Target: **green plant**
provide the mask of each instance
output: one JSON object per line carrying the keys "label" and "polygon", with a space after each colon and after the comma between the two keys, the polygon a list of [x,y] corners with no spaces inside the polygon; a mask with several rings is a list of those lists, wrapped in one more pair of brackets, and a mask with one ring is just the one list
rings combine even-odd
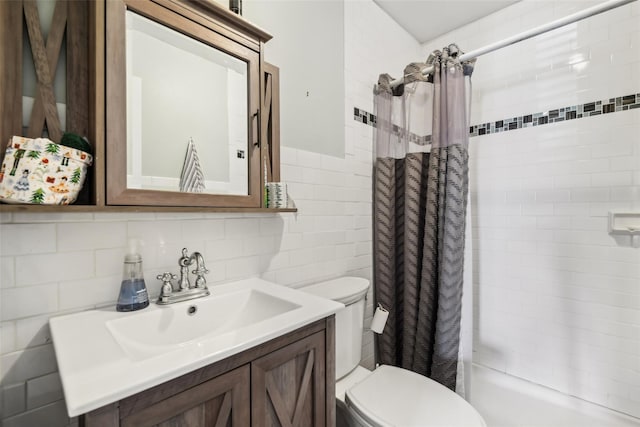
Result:
{"label": "green plant", "polygon": [[33,159],[38,159],[40,156],[40,152],[35,150],[32,150],[27,153],[27,157]]}

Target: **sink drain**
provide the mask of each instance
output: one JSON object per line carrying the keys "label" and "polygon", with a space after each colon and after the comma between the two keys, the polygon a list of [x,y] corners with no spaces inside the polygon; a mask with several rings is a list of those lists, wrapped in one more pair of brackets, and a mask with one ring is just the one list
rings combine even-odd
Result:
{"label": "sink drain", "polygon": [[187,312],[188,315],[193,316],[197,311],[197,307],[196,305],[192,305],[188,307]]}

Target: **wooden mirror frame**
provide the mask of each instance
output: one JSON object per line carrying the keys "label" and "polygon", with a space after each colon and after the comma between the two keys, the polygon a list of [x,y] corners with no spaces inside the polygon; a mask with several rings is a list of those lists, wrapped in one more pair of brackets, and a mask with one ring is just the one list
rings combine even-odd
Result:
{"label": "wooden mirror frame", "polygon": [[[232,25],[237,19],[246,25],[251,25],[209,0],[107,0],[106,5],[105,41],[106,45],[106,100],[106,205],[205,207],[221,207],[256,208],[262,205],[262,190],[260,136],[261,109],[260,82],[260,70],[263,42],[271,37],[265,33],[247,34],[245,29]],[[127,187],[126,116],[126,62],[125,39],[125,10],[130,10],[247,62],[248,78],[248,144],[247,149],[248,171],[248,195],[233,195],[132,189]]]}

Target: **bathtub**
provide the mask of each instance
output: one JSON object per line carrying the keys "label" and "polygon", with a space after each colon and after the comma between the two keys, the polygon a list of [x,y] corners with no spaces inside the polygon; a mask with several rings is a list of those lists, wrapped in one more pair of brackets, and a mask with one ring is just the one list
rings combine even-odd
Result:
{"label": "bathtub", "polygon": [[478,410],[485,420],[488,427],[548,427],[640,427],[640,419],[625,415],[606,408],[559,392],[479,365],[474,365],[472,369],[471,394],[470,402]]}

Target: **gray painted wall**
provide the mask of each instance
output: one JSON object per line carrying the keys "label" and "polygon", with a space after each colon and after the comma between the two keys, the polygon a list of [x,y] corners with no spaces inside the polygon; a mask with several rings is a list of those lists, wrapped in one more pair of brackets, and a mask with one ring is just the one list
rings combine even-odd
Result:
{"label": "gray painted wall", "polygon": [[344,78],[344,4],[337,1],[254,1],[243,2],[243,16],[272,34],[274,38],[265,44],[265,59],[280,68],[281,124],[281,145],[338,157],[344,157],[345,95]]}

